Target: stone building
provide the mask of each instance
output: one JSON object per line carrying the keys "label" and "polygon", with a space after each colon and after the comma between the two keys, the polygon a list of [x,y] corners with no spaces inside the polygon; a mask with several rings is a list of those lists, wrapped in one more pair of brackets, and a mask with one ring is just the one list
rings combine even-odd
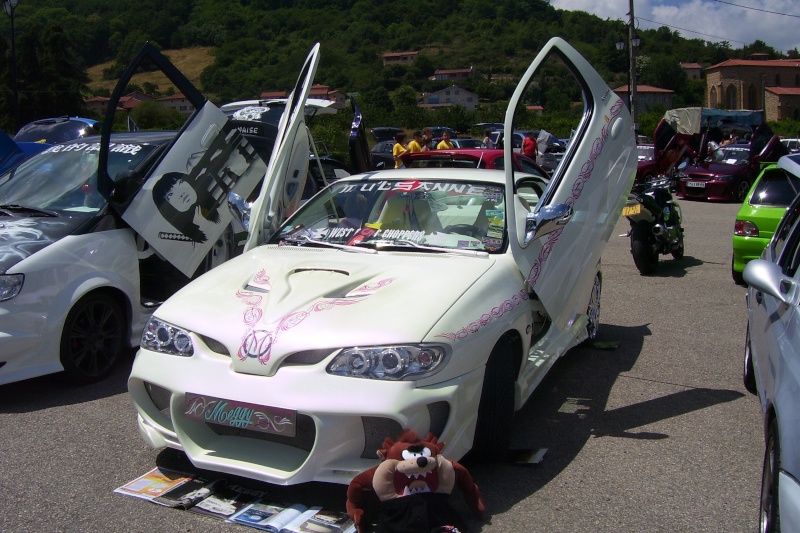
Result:
{"label": "stone building", "polygon": [[707,88],[706,100],[707,106],[712,108],[764,110],[766,121],[775,121],[787,118],[800,118],[800,59],[784,59],[772,60],[752,59],[731,59],[705,69]]}

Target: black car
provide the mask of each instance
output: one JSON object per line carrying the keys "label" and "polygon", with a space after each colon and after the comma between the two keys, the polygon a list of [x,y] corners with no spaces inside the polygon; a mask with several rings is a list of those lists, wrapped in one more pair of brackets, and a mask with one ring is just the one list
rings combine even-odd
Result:
{"label": "black car", "polygon": [[374,127],[369,130],[377,143],[385,141],[390,141],[394,142],[397,133],[402,133],[405,131],[403,129],[395,127]]}
{"label": "black car", "polygon": [[395,163],[393,155],[393,147],[396,141],[392,140],[390,141],[382,141],[375,144],[370,152],[370,161],[374,169],[394,168]]}
{"label": "black car", "polygon": [[63,116],[54,118],[46,118],[33,121],[21,127],[13,138],[16,143],[29,142],[53,144],[99,134],[101,124],[97,121],[89,118]]}

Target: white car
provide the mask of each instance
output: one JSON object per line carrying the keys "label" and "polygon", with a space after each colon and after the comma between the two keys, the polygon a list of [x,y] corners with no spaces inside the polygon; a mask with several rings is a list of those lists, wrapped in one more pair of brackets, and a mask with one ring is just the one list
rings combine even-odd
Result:
{"label": "white car", "polygon": [[[248,197],[265,177],[267,163],[231,120],[202,96],[161,54],[147,44],[117,86],[125,88],[138,62],[150,57],[166,72],[198,110],[179,132],[135,132],[110,135],[110,127],[99,137],[88,137],[49,147],[0,176],[0,385],[62,371],[79,384],[102,380],[141,338],[141,331],[154,308],[192,278],[234,256],[240,248],[234,235],[235,217],[228,204],[229,196]],[[308,93],[295,91],[288,114],[294,114],[295,157],[303,159],[308,166],[310,141],[302,111]],[[297,207],[301,199],[302,183],[287,177],[277,222]],[[113,100],[109,105],[112,114],[117,107]]]}
{"label": "white car", "polygon": [[[527,400],[557,359],[573,346],[598,333],[602,275],[599,261],[630,189],[637,163],[632,120],[625,106],[582,56],[560,38],[550,40],[526,72],[508,107],[505,129],[508,133],[525,90],[545,66],[573,74],[574,99],[582,96],[586,107],[564,160],[550,180],[513,171],[510,145],[506,147],[505,170],[453,169],[407,169],[382,171],[343,178],[317,194],[283,224],[274,221],[275,198],[261,196],[253,208],[247,252],[195,280],[161,305],[147,323],[128,383],[136,410],[140,434],[152,446],[182,449],[197,467],[285,485],[314,481],[345,483],[377,462],[375,452],[386,437],[396,438],[405,427],[426,435],[429,431],[448,443],[448,457],[457,460],[472,450],[476,457],[501,456],[508,443],[513,415]],[[268,181],[293,172],[288,151],[277,147],[267,171]]]}

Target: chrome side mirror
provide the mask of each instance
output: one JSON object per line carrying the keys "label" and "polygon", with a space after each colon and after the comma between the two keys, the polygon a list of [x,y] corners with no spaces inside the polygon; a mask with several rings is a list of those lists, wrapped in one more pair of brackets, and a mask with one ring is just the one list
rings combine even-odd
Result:
{"label": "chrome side mirror", "polygon": [[535,212],[529,212],[526,217],[525,234],[523,246],[526,246],[535,240],[545,235],[553,232],[559,229],[568,223],[574,213],[572,207],[565,204],[557,204],[555,205],[543,206]]}

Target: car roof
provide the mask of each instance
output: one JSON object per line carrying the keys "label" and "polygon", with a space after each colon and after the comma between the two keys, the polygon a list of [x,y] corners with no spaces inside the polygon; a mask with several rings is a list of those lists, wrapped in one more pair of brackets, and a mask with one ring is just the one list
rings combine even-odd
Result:
{"label": "car roof", "polygon": [[421,180],[430,181],[483,182],[501,186],[505,186],[505,174],[503,170],[464,168],[402,168],[398,169],[390,169],[345,177],[335,183],[373,181],[384,181],[388,180],[415,181]]}

